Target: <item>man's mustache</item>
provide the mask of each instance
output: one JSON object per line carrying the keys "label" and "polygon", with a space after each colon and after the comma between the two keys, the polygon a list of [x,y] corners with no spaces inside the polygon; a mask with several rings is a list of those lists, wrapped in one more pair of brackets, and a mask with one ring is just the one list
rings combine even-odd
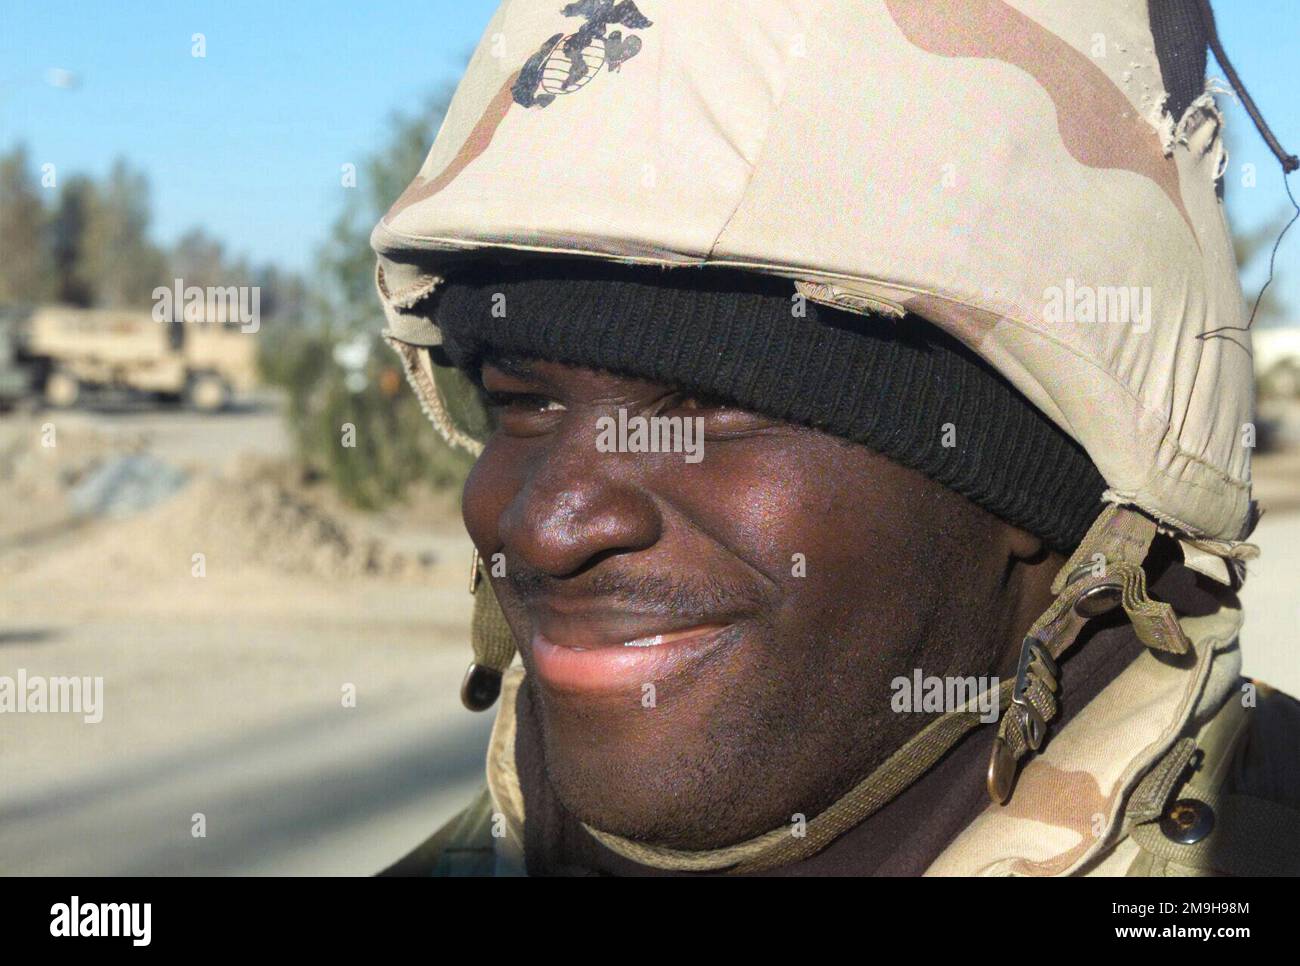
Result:
{"label": "man's mustache", "polygon": [[605,570],[564,578],[558,578],[522,565],[507,563],[506,582],[522,602],[544,601],[549,597],[585,597],[631,610],[665,616],[697,615],[701,617],[760,609],[766,601],[758,587],[739,581],[724,580],[709,574],[697,574],[689,578],[656,573],[636,574],[623,570]]}

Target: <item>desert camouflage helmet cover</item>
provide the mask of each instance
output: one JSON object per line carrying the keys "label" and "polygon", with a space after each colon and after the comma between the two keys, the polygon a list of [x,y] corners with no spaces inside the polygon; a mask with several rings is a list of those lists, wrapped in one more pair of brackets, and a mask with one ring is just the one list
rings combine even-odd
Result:
{"label": "desert camouflage helmet cover", "polygon": [[859,311],[913,312],[962,338],[1088,451],[1109,484],[1108,500],[1136,506],[1201,540],[1240,541],[1250,527],[1249,447],[1242,438],[1253,409],[1253,383],[1243,301],[1216,181],[1226,165],[1219,114],[1208,94],[1171,117],[1144,0],[971,0],[942,4],[916,0],[642,0],[628,1],[505,0],[489,24],[419,175],[374,230],[379,286],[394,343],[405,351],[412,380],[426,397],[434,383],[417,371],[440,338],[423,301],[457,257],[494,250],[582,255],[628,262],[739,266],[790,278],[807,297]]}

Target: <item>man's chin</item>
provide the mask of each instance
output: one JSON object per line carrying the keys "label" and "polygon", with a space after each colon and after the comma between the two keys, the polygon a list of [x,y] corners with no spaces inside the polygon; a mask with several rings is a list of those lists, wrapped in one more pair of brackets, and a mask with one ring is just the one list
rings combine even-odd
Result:
{"label": "man's chin", "polygon": [[791,785],[799,787],[808,776],[790,774],[791,745],[787,729],[768,734],[780,712],[756,710],[769,690],[744,663],[750,649],[732,647],[716,649],[715,660],[694,668],[694,674],[674,676],[659,682],[649,701],[642,690],[573,695],[530,676],[549,782],[566,811],[593,828],[639,841],[692,850],[723,847],[760,835],[789,820]]}
{"label": "man's chin", "polygon": [[716,755],[662,735],[625,743],[601,739],[597,748],[592,741],[569,741],[564,734],[552,734],[546,744],[546,770],[553,789],[568,813],[595,829],[639,841],[688,850],[722,847],[770,830],[752,810],[753,796],[745,791],[745,782],[756,777],[733,773]]}
{"label": "man's chin", "polygon": [[589,783],[595,776],[584,777],[578,783],[552,773],[551,780],[559,799],[569,813],[589,827],[634,841],[692,851],[721,847],[749,837],[751,833],[730,831],[718,828],[714,819],[717,809],[705,796],[686,786],[668,794],[663,783],[628,781],[599,789]]}

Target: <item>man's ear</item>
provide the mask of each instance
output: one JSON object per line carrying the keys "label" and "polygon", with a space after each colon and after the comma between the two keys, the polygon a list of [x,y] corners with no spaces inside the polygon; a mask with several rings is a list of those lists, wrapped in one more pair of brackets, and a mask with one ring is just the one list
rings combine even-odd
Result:
{"label": "man's ear", "polygon": [[1042,539],[1018,527],[1007,525],[1007,546],[1009,554],[1013,560],[1034,561],[1041,558],[1045,552],[1044,543]]}

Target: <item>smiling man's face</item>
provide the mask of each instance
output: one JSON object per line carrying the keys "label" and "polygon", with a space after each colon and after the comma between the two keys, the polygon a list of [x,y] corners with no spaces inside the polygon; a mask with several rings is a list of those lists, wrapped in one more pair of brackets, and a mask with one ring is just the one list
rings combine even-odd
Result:
{"label": "smiling man's face", "polygon": [[[1060,561],[1036,540],[918,473],[851,442],[637,379],[549,362],[503,358],[483,365],[482,380],[497,426],[465,485],[463,511],[470,535],[485,560],[504,553],[506,574],[492,583],[520,649],[540,715],[547,772],[563,804],[580,819],[605,831],[684,848],[721,847],[818,812],[848,790],[924,724],[925,717],[890,711],[891,680],[919,668],[925,675],[1005,673],[1008,652],[1051,597],[1047,585]],[[689,463],[680,452],[600,452],[600,417],[616,418],[625,415],[699,417],[704,430],[703,460]]]}

